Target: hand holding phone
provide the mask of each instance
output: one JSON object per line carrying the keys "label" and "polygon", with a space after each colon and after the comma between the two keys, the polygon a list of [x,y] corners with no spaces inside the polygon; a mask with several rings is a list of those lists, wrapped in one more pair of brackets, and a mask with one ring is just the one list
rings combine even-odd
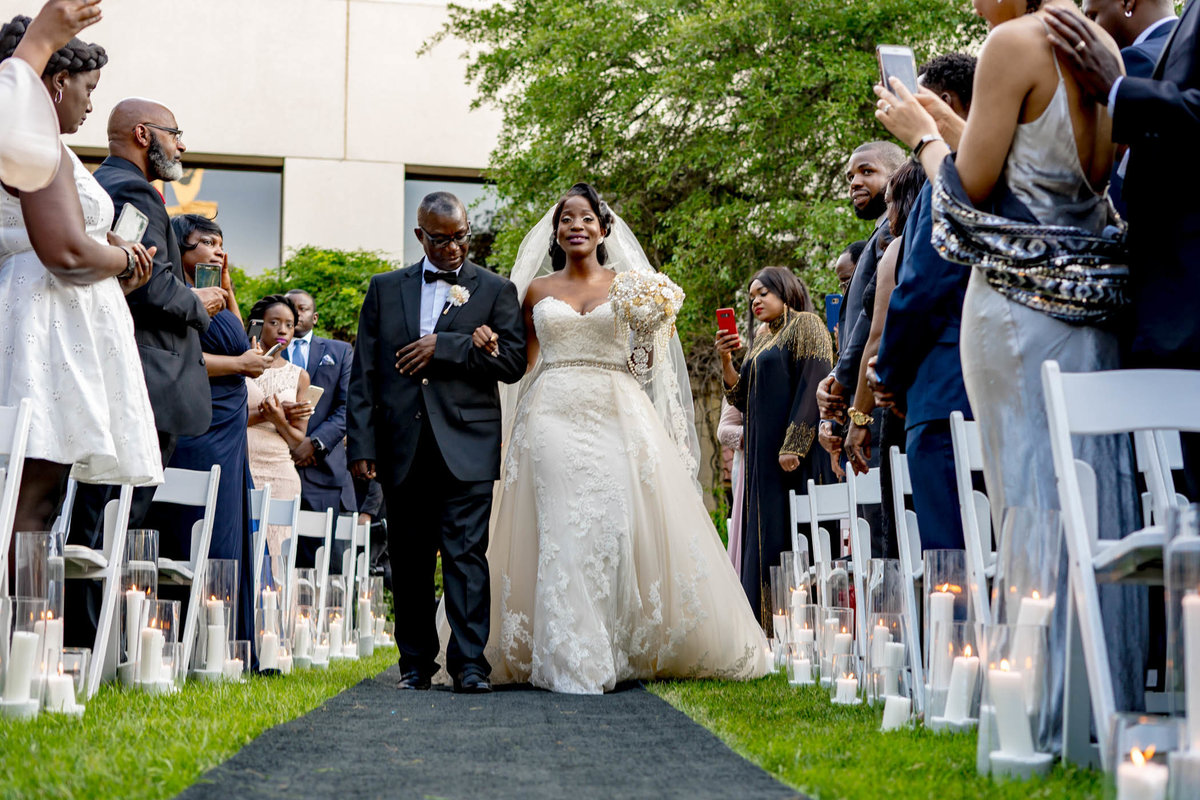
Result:
{"label": "hand holding phone", "polygon": [[730,308],[722,308],[717,310],[718,332],[716,346],[719,354],[725,357],[741,347],[740,337],[738,334],[734,309]]}
{"label": "hand holding phone", "polygon": [[132,243],[140,243],[148,227],[148,216],[128,202],[123,207],[113,232],[127,242]]}
{"label": "hand holding phone", "polygon": [[716,313],[718,326],[718,330],[726,334],[738,334],[734,308],[719,308]]}
{"label": "hand holding phone", "polygon": [[262,337],[263,324],[263,320],[259,319],[251,319],[247,331],[248,338],[256,341],[260,341]]}
{"label": "hand holding phone", "polygon": [[217,287],[221,286],[222,269],[220,264],[197,264],[195,268],[195,284],[196,288]]}
{"label": "hand holding phone", "polygon": [[914,96],[918,91],[916,67],[913,51],[910,47],[895,45],[877,45],[876,50],[881,82],[885,89],[892,91],[892,87],[889,79],[896,76]]}
{"label": "hand holding phone", "polygon": [[284,343],[278,342],[274,345],[265,353],[265,357],[274,357],[285,347]]}

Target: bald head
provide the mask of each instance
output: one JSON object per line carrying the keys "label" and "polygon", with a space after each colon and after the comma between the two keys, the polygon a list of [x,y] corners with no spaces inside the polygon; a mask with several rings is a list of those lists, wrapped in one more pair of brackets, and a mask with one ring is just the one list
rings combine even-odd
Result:
{"label": "bald head", "polygon": [[127,160],[140,167],[148,180],[176,181],[182,176],[181,157],[186,148],[181,140],[175,116],[166,106],[155,101],[142,98],[126,98],[115,105],[109,116],[107,130],[110,154]]}
{"label": "bald head", "polygon": [[422,200],[417,210],[417,220],[419,225],[424,225],[431,217],[441,217],[458,221],[465,221],[467,217],[465,207],[457,196],[449,192],[437,191],[426,195]]}

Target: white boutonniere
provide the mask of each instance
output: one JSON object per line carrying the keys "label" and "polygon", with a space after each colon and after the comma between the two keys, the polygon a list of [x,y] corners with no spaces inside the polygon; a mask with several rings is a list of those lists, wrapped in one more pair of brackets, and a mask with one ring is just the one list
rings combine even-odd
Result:
{"label": "white boutonniere", "polygon": [[457,284],[449,287],[447,304],[443,314],[447,313],[451,307],[458,307],[463,305],[469,301],[470,293],[466,287]]}

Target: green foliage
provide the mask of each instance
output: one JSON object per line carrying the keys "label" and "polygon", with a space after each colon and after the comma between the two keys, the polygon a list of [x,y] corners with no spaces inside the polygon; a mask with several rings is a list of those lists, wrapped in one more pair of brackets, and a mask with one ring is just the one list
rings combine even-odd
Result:
{"label": "green foliage", "polygon": [[873,800],[884,797],[938,800],[1023,800],[1069,798],[1100,800],[1104,795],[1103,773],[1058,765],[1048,778],[1021,782],[996,783],[976,773],[976,735],[938,735],[923,729],[880,733],[881,708],[864,705],[853,707],[832,705],[828,688],[791,688],[780,674],[757,681],[741,683],[710,681],[654,683],[648,689],[711,730],[737,753],[756,763],[777,778],[814,799]]}
{"label": "green foliage", "polygon": [[[334,660],[327,671],[295,672],[285,677],[251,677],[243,684],[187,683],[177,695],[155,696],[106,684],[89,702],[82,721],[48,713],[29,721],[0,719],[0,798],[78,797],[83,798],[171,798],[195,782],[203,773],[224,761],[265,730],[305,714],[333,696],[395,663],[396,649],[385,647],[366,660]],[[247,786],[246,796],[256,795],[256,787]]]}
{"label": "green foliage", "polygon": [[281,293],[291,289],[303,289],[313,297],[318,316],[315,332],[319,336],[353,342],[356,334],[359,313],[371,276],[392,269],[396,266],[377,253],[365,251],[346,251],[304,246],[294,251],[278,270],[251,277],[234,266],[230,270],[243,319],[248,319],[249,310],[257,300],[268,294]]}
{"label": "green foliage", "polygon": [[733,303],[756,268],[785,264],[805,274],[817,296],[836,285],[828,267],[844,246],[869,231],[850,211],[843,178],[845,160],[857,144],[888,135],[873,117],[876,43],[908,43],[920,58],[966,48],[983,37],[968,0],[807,0],[504,0],[483,7],[451,7],[451,20],[439,38],[457,36],[472,46],[468,76],[478,84],[480,101],[501,107],[505,118],[491,173],[504,205],[498,217],[497,264],[511,264],[522,235],[575,180],[594,182],[639,237],[652,263],[668,272],[689,294],[678,326],[689,354],[711,349],[714,309]]}

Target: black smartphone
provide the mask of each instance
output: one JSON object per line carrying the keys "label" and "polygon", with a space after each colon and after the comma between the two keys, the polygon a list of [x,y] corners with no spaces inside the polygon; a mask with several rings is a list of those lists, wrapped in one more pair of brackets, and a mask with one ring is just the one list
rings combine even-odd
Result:
{"label": "black smartphone", "polygon": [[894,76],[899,79],[911,93],[916,94],[918,90],[916,66],[913,52],[910,47],[895,45],[877,45],[876,49],[881,81],[884,87],[892,91],[889,79]]}
{"label": "black smartphone", "polygon": [[263,320],[259,319],[251,319],[247,331],[248,337],[261,343],[262,332],[263,328]]}

